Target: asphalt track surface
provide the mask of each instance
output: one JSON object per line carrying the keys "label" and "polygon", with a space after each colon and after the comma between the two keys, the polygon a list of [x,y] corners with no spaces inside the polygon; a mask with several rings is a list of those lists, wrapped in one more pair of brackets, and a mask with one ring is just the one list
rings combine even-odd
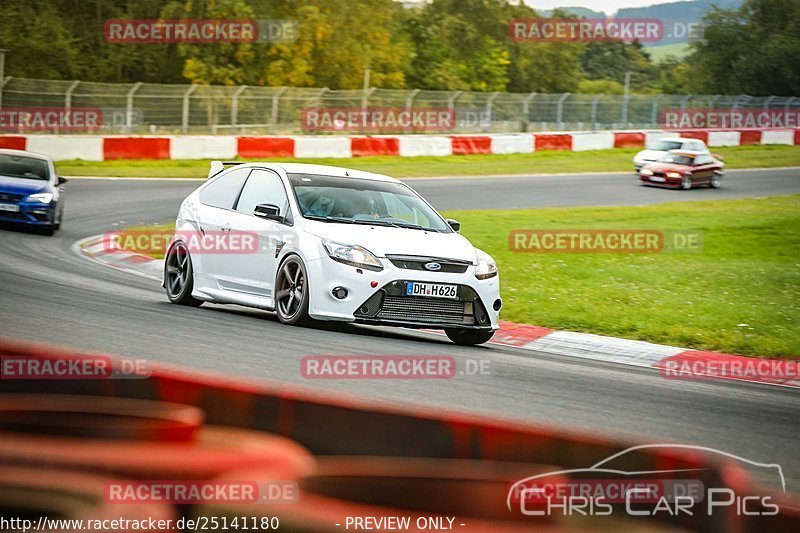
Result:
{"label": "asphalt track surface", "polygon": [[[156,282],[101,266],[75,254],[70,248],[76,240],[127,225],[173,220],[180,202],[199,181],[157,180],[74,180],[67,184],[66,222],[55,238],[0,228],[0,336],[28,339],[133,358],[139,358],[372,399],[375,403],[412,404],[432,409],[452,409],[632,439],[634,443],[676,443],[708,446],[758,462],[782,465],[789,492],[800,493],[800,394],[797,390],[744,383],[664,380],[655,370],[550,355],[499,346],[458,348],[440,336],[404,330],[350,326],[290,327],[279,324],[273,313],[207,304],[197,309],[171,305]],[[721,190],[674,191],[639,187],[632,174],[410,180],[438,209],[513,208],[565,205],[631,205],[674,201],[800,194],[800,168],[730,172]],[[467,359],[489,361],[490,375],[460,375],[448,380],[305,380],[300,373],[300,358],[312,354],[454,355],[461,370]],[[775,486],[779,480],[758,470],[757,479]]]}

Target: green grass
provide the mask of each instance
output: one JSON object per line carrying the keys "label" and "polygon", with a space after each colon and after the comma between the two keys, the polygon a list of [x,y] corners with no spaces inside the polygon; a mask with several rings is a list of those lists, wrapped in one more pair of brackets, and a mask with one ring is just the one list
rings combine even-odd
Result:
{"label": "green grass", "polygon": [[[563,208],[510,211],[452,211],[445,214],[462,222],[462,233],[478,246],[494,256],[500,268],[504,303],[503,319],[567,330],[596,333],[685,347],[759,356],[800,355],[800,196],[743,200],[677,203],[643,207]],[[681,230],[700,231],[703,236],[703,251],[635,254],[520,253],[509,250],[508,235],[511,230],[540,228],[596,229],[609,228]]]}
{"label": "green grass", "polygon": [[666,59],[667,57],[672,56],[676,57],[677,59],[681,59],[688,55],[690,51],[690,45],[687,43],[676,43],[674,44],[662,45],[650,47],[646,47],[645,50],[650,56],[654,63],[658,63]]}
{"label": "green grass", "polygon": [[[580,152],[546,151],[529,154],[453,156],[439,157],[427,156],[406,158],[389,156],[342,159],[323,158],[310,159],[276,158],[268,161],[299,162],[341,166],[402,177],[549,173],[573,173],[601,171],[632,171],[631,159],[638,149],[616,149],[611,150]],[[100,162],[75,160],[59,162],[56,166],[60,175],[69,176],[161,177],[203,178],[207,176],[210,160],[119,160]],[[800,146],[745,146],[713,148],[714,152],[723,156],[730,169],[745,168],[791,166],[800,165]]]}
{"label": "green grass", "polygon": [[[758,356],[800,355],[800,195],[760,199],[676,203],[642,207],[563,208],[505,211],[451,211],[443,213],[462,222],[462,234],[494,257],[499,264],[504,305],[501,319],[561,329],[609,335],[692,348]],[[702,232],[703,249],[696,252],[669,252],[646,254],[541,254],[510,251],[507,237],[512,230],[546,228],[585,229],[654,229]],[[171,231],[172,224],[146,227]]]}

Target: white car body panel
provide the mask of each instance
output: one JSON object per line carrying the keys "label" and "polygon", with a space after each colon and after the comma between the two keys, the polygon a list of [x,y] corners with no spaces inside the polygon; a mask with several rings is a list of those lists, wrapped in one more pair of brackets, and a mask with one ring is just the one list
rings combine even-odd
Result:
{"label": "white car body panel", "polygon": [[[708,148],[702,140],[689,138],[673,137],[659,138],[657,142],[672,142],[681,143],[681,146],[673,150],[690,151],[698,153],[710,153]],[[646,148],[634,155],[633,162],[637,172],[643,165],[657,161],[671,150],[655,150],[651,148]],[[699,149],[693,149],[688,147],[699,144]]]}

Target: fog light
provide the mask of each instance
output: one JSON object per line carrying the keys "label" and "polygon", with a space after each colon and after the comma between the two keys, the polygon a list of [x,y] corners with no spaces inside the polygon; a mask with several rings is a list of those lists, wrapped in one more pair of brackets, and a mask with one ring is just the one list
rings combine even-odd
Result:
{"label": "fog light", "polygon": [[493,304],[493,308],[495,311],[499,311],[500,310],[502,306],[502,302],[499,298],[495,300]]}
{"label": "fog light", "polygon": [[347,297],[348,293],[348,292],[345,288],[341,287],[335,287],[332,291],[332,295],[336,298],[341,300]]}

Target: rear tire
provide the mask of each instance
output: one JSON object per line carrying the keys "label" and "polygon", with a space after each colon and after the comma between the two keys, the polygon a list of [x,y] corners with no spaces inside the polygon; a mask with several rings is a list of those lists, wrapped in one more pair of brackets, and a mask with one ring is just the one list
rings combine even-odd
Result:
{"label": "rear tire", "polygon": [[165,265],[164,276],[166,293],[171,303],[179,305],[198,307],[203,304],[203,301],[192,297],[193,285],[193,269],[189,250],[183,242],[177,241],[170,249],[165,258]]}
{"label": "rear tire", "polygon": [[309,287],[307,271],[301,259],[294,254],[285,259],[278,269],[275,282],[275,308],[279,321],[284,324],[301,326],[308,325],[313,322],[308,313],[309,303]]}
{"label": "rear tire", "polygon": [[450,340],[457,345],[464,346],[471,346],[486,343],[493,337],[495,331],[455,329],[445,329],[445,333]]}

